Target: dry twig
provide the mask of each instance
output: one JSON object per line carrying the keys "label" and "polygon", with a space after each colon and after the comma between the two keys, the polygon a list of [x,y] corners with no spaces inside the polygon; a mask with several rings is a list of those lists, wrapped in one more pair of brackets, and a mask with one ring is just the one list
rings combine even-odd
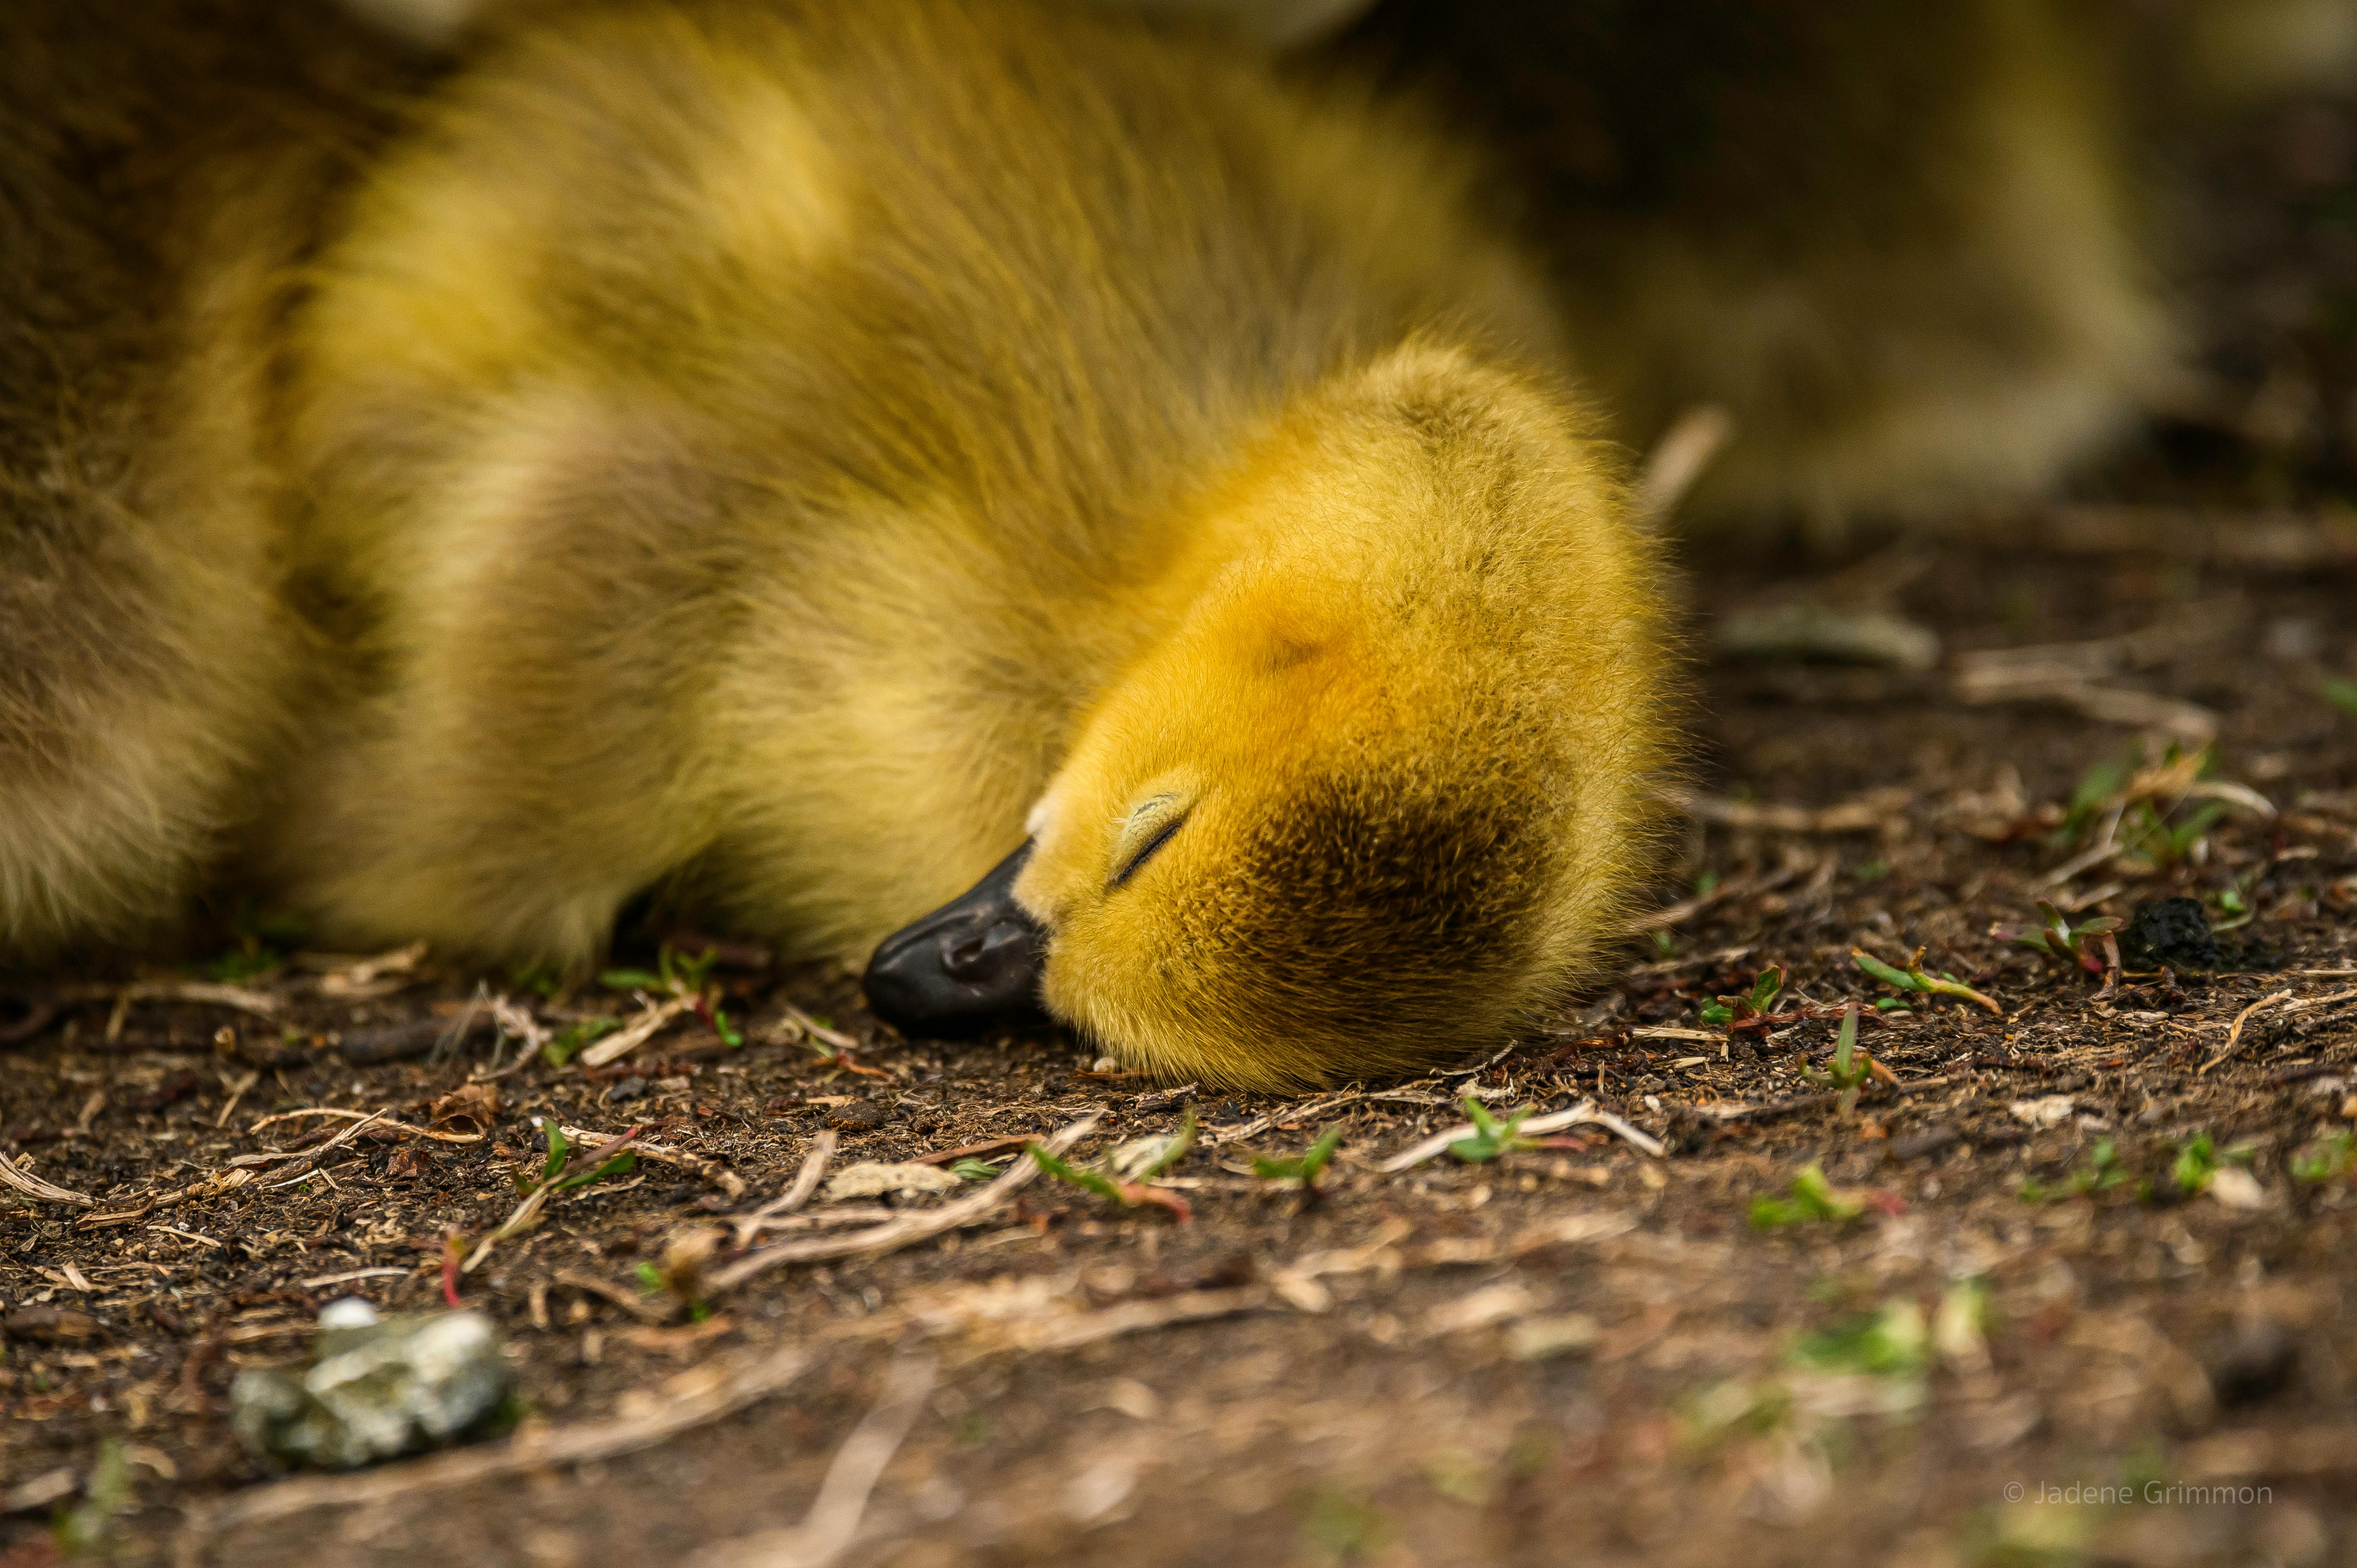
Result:
{"label": "dry twig", "polygon": [[923,1409],[938,1376],[932,1361],[908,1355],[896,1361],[888,1375],[883,1393],[838,1450],[802,1522],[794,1528],[761,1532],[705,1549],[690,1560],[692,1568],[829,1568],[856,1542],[873,1489]]}
{"label": "dry twig", "polygon": [[2201,1064],[2197,1070],[2197,1077],[2206,1075],[2210,1070],[2231,1058],[2238,1052],[2245,1026],[2255,1015],[2291,998],[2294,993],[2288,990],[2281,990],[2252,1004],[2241,1011],[2233,1021],[2225,1045],[2219,1052]]}
{"label": "dry twig", "polygon": [[[1523,1135],[1537,1135],[1580,1124],[1594,1124],[1602,1126],[1652,1156],[1661,1157],[1667,1152],[1663,1144],[1616,1115],[1598,1109],[1592,1101],[1586,1101],[1565,1111],[1525,1120],[1516,1130]],[[1478,1129],[1466,1123],[1437,1133],[1383,1162],[1375,1168],[1383,1174],[1396,1174],[1444,1153],[1453,1143],[1474,1136]]]}
{"label": "dry twig", "polygon": [[[729,1289],[767,1270],[781,1264],[861,1255],[878,1255],[972,1224],[996,1208],[1038,1176],[1039,1168],[1036,1161],[1022,1159],[976,1194],[929,1209],[920,1210],[856,1233],[785,1241],[757,1251],[710,1274],[707,1286],[715,1293]],[[1095,1129],[1100,1118],[1090,1114],[1042,1141],[1049,1153],[1061,1155]]]}
{"label": "dry twig", "polygon": [[5,1155],[0,1155],[0,1183],[44,1201],[93,1207],[96,1200],[86,1195],[58,1187],[32,1175],[29,1169],[20,1168]]}
{"label": "dry twig", "polygon": [[837,1134],[832,1130],[819,1132],[813,1141],[799,1173],[783,1195],[752,1212],[731,1221],[736,1230],[735,1244],[739,1250],[748,1246],[765,1221],[792,1213],[803,1206],[816,1190],[837,1144]]}

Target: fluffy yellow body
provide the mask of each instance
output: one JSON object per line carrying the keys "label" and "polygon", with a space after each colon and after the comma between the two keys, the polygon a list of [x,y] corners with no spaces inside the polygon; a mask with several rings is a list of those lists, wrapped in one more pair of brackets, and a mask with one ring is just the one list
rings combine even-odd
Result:
{"label": "fluffy yellow body", "polygon": [[[1412,119],[1346,91],[1283,87],[1254,62],[1110,19],[981,0],[887,0],[857,6],[620,4],[520,21],[414,106],[329,201],[212,235],[179,290],[182,470],[246,475],[227,525],[295,618],[257,609],[242,641],[286,670],[230,768],[165,770],[145,800],[221,822],[262,878],[341,943],[412,939],[508,960],[588,962],[627,899],[651,888],[803,953],[855,956],[1035,834],[1020,896],[1049,926],[1051,1006],[1139,1066],[1240,1084],[1299,1083],[1413,1064],[1497,1036],[1591,965],[1649,853],[1649,789],[1669,760],[1670,678],[1653,548],[1629,520],[1614,457],[1566,392],[1543,295],[1472,214],[1466,170]],[[179,897],[185,877],[5,811],[30,770],[0,752],[0,860],[81,855],[85,894],[44,896],[38,869],[0,893],[16,945]],[[1178,826],[1149,865],[1128,867],[1140,821]],[[208,317],[190,303],[244,289],[267,297]]]}

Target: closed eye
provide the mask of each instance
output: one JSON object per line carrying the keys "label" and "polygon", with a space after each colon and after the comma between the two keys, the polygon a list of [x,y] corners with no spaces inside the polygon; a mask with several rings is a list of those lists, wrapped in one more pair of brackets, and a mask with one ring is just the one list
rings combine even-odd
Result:
{"label": "closed eye", "polygon": [[1107,889],[1118,888],[1127,881],[1171,839],[1186,821],[1186,815],[1183,811],[1174,815],[1168,821],[1153,831],[1112,878]]}

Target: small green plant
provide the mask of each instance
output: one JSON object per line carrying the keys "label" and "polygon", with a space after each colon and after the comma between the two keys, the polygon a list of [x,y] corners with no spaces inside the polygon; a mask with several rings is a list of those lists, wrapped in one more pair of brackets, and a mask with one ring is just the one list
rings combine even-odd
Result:
{"label": "small green plant", "polygon": [[230,950],[203,966],[209,978],[223,983],[234,983],[274,972],[285,964],[287,953],[300,945],[307,934],[307,923],[301,916],[285,912],[266,912],[251,898],[242,901],[231,917],[232,944]]}
{"label": "small green plant", "polygon": [[514,1179],[519,1189],[528,1194],[545,1187],[552,1194],[626,1174],[636,1167],[637,1156],[626,1150],[605,1160],[592,1169],[568,1172],[567,1168],[576,1157],[562,1130],[553,1117],[544,1122],[547,1149],[539,1178],[532,1179],[518,1172]]}
{"label": "small green plant", "polygon": [[2327,677],[2321,682],[2320,693],[2330,704],[2343,714],[2357,718],[2357,682],[2335,677]]}
{"label": "small green plant", "polygon": [[1804,1336],[1792,1345],[1787,1359],[1793,1364],[1819,1370],[1892,1378],[1920,1376],[1926,1368],[1932,1338],[1922,1312],[1911,1300],[1889,1303],[1878,1311],[1855,1315],[1832,1326]]}
{"label": "small green plant", "polygon": [[1887,963],[1855,947],[1851,954],[1857,967],[1872,977],[1895,989],[1916,993],[1950,996],[1975,1003],[1994,1013],[2003,1011],[1996,1001],[1962,983],[1950,974],[1932,975],[1921,968],[1922,949],[1917,949],[1903,970]]}
{"label": "small green plant", "polygon": [[1120,1181],[1136,1183],[1149,1181],[1175,1167],[1193,1149],[1199,1126],[1193,1106],[1185,1108],[1179,1126],[1169,1133],[1132,1139],[1116,1146],[1102,1164],[1110,1175]]}
{"label": "small green plant", "polygon": [[1539,1146],[1534,1141],[1523,1136],[1518,1129],[1534,1113],[1534,1107],[1525,1106],[1512,1112],[1502,1122],[1492,1116],[1478,1099],[1469,1093],[1462,1101],[1466,1114],[1475,1130],[1471,1135],[1457,1139],[1448,1145],[1448,1152],[1467,1163],[1484,1163],[1495,1160],[1506,1154]]}
{"label": "small green plant", "polygon": [[2214,895],[2222,918],[2211,921],[2212,933],[2234,930],[2250,924],[2255,918],[2256,912],[2242,887],[2229,886]]}
{"label": "small green plant", "polygon": [[2196,1136],[2178,1150],[2169,1170],[2169,1181],[2180,1197],[2195,1197],[2210,1188],[2222,1165],[2248,1165],[2256,1152],[2246,1144],[2218,1150],[2209,1133]]}
{"label": "small green plant", "polygon": [[1786,983],[1786,972],[1781,965],[1770,964],[1759,972],[1749,991],[1738,995],[1721,995],[1702,1009],[1700,1015],[1702,1023],[1712,1026],[1730,1026],[1747,1018],[1763,1016],[1770,1013]]}
{"label": "small green plant", "polygon": [[1191,1106],[1179,1135],[1169,1140],[1169,1147],[1136,1171],[1133,1178],[1125,1179],[1091,1166],[1081,1166],[1065,1162],[1037,1141],[1027,1145],[1027,1152],[1044,1173],[1065,1184],[1128,1208],[1147,1204],[1169,1210],[1178,1224],[1191,1224],[1191,1208],[1179,1194],[1146,1185],[1182,1157],[1193,1143],[1193,1118]]}
{"label": "small green plant", "polygon": [[662,1270],[651,1262],[640,1262],[634,1267],[633,1273],[642,1295],[656,1296],[664,1294],[668,1287]]}
{"label": "small green plant", "polygon": [[1854,1112],[1862,1086],[1877,1070],[1872,1057],[1857,1049],[1858,1014],[1856,1003],[1846,1005],[1830,1072],[1818,1072],[1803,1065],[1800,1070],[1807,1080],[1841,1090],[1836,1112],[1846,1118]]}
{"label": "small green plant", "polygon": [[1332,1489],[1321,1489],[1309,1499],[1303,1522],[1304,1532],[1321,1557],[1339,1562],[1357,1561],[1376,1555],[1388,1542],[1391,1531],[1384,1515],[1371,1503],[1351,1494]]}
{"label": "small green plant", "polygon": [[2048,840],[2056,848],[2076,843],[2103,814],[2129,780],[2136,768],[2136,755],[2124,756],[2094,764],[2079,780],[2061,822]]}
{"label": "small green plant", "polygon": [[1318,1180],[1341,1140],[1341,1129],[1338,1126],[1327,1129],[1301,1155],[1286,1157],[1254,1156],[1252,1163],[1254,1175],[1262,1180],[1280,1183],[1296,1189],[1316,1193]]}
{"label": "small green plant", "polygon": [[1860,881],[1870,883],[1878,882],[1888,878],[1891,869],[1889,863],[1882,859],[1874,859],[1861,863],[1853,868],[1853,875]]}
{"label": "small green plant", "polygon": [[2225,807],[2213,801],[2202,804],[2181,821],[2174,822],[2148,801],[2139,801],[2123,823],[2122,836],[2154,870],[2165,871],[2182,864],[2192,854],[2195,846],[2224,814]]}
{"label": "small green plant", "polygon": [[2109,916],[2084,922],[2074,929],[2055,905],[2045,899],[2036,903],[2042,922],[2039,929],[2002,926],[1994,933],[2001,940],[2032,950],[2058,961],[2074,965],[2093,975],[2101,976],[2116,964],[2116,940],[2091,944],[2090,938],[2112,939],[2123,923]]}
{"label": "small green plant", "polygon": [[563,973],[552,964],[511,965],[507,974],[512,990],[528,991],[544,1000],[553,999],[563,986]]}
{"label": "small green plant", "polygon": [[2306,1186],[2350,1176],[2357,1168],[2357,1133],[2341,1132],[2316,1140],[2294,1152],[2287,1165],[2291,1177]]}
{"label": "small green plant", "polygon": [[52,1538],[65,1557],[71,1559],[112,1557],[125,1546],[120,1538],[120,1518],[133,1504],[131,1475],[126,1449],[121,1440],[111,1437],[102,1440],[79,1504],[59,1509],[52,1522]]}
{"label": "small green plant", "polygon": [[1845,1223],[1860,1216],[1868,1205],[1862,1197],[1833,1187],[1818,1164],[1812,1162],[1794,1174],[1787,1197],[1762,1196],[1755,1198],[1749,1208],[1749,1222],[1757,1229],[1774,1230],[1813,1223]]}
{"label": "small green plant", "polygon": [[2022,1201],[2035,1203],[2113,1190],[2129,1180],[2129,1173],[2119,1157],[2115,1142],[2105,1138],[2095,1144],[2088,1161],[2072,1173],[2059,1187],[2049,1187],[2034,1180],[2024,1182],[2017,1193]]}
{"label": "small green plant", "polygon": [[2082,1196],[2092,1192],[2109,1191],[2128,1180],[2128,1174],[2119,1158],[2115,1140],[2102,1139],[2093,1146],[2088,1163],[2072,1175],[2065,1187],[2071,1196]]}
{"label": "small green plant", "polygon": [[600,983],[612,990],[641,990],[686,1001],[730,1049],[742,1048],[743,1034],[731,1023],[714,994],[708,980],[719,956],[716,949],[692,959],[679,952],[668,942],[659,950],[656,971],[625,968],[602,972]]}
{"label": "small green plant", "polygon": [[956,1161],[949,1167],[952,1174],[965,1181],[985,1181],[994,1179],[1002,1174],[999,1168],[980,1158],[966,1156]]}
{"label": "small green plant", "polygon": [[619,1019],[608,1016],[601,1016],[568,1025],[543,1045],[540,1055],[544,1063],[553,1068],[562,1068],[585,1047],[621,1026]]}

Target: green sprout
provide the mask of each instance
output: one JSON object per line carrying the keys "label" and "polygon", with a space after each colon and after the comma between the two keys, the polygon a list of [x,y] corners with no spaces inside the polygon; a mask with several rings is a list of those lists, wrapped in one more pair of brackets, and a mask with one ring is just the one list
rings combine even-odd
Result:
{"label": "green sprout", "polygon": [[1254,1175],[1262,1180],[1281,1183],[1294,1188],[1316,1194],[1318,1180],[1342,1139],[1340,1127],[1328,1128],[1301,1155],[1275,1158],[1255,1155],[1252,1162]]}
{"label": "green sprout", "polygon": [[1152,1140],[1159,1145],[1141,1162],[1132,1161],[1132,1174],[1125,1178],[1094,1167],[1069,1164],[1037,1141],[1027,1145],[1027,1151],[1043,1172],[1070,1186],[1130,1208],[1144,1204],[1168,1208],[1180,1225],[1191,1223],[1191,1208],[1179,1194],[1147,1185],[1155,1177],[1177,1164],[1193,1145],[1196,1121],[1190,1105],[1178,1132],[1166,1140]]}
{"label": "green sprout", "polygon": [[2357,718],[2357,682],[2335,677],[2326,677],[2320,684],[2320,693],[2330,704],[2343,714]]}
{"label": "green sprout", "polygon": [[965,1181],[985,1181],[994,1179],[1002,1173],[997,1167],[977,1157],[968,1156],[956,1161],[949,1167],[952,1174]]}
{"label": "green sprout", "polygon": [[1505,1154],[1538,1146],[1534,1141],[1521,1135],[1519,1126],[1532,1115],[1535,1107],[1526,1106],[1511,1113],[1503,1122],[1493,1117],[1477,1098],[1469,1093],[1462,1101],[1466,1115],[1476,1131],[1469,1136],[1458,1139],[1448,1145],[1449,1152],[1467,1163],[1483,1163],[1498,1159]]}
{"label": "green sprout", "polygon": [[307,924],[298,914],[266,913],[251,898],[241,901],[231,920],[234,941],[230,950],[204,966],[209,978],[223,983],[235,983],[270,974],[285,965],[286,953],[300,945],[307,934]]}
{"label": "green sprout", "polygon": [[668,1287],[663,1272],[652,1262],[640,1262],[632,1272],[642,1294],[651,1296],[662,1294]]}
{"label": "green sprout", "polygon": [[2122,921],[2109,917],[2085,921],[2074,929],[2053,903],[2040,899],[2037,904],[2042,924],[2038,930],[2002,925],[1993,933],[2001,940],[2037,951],[2048,958],[2076,966],[2093,975],[2101,976],[2116,959],[2116,941],[2107,940],[2101,944],[2104,950],[2099,952],[2088,938],[2110,939],[2122,928]]}
{"label": "green sprout", "polygon": [[2234,930],[2250,924],[2255,918],[2256,911],[2241,887],[2230,886],[2220,891],[2214,897],[2224,918],[2212,921],[2212,933]]}
{"label": "green sprout", "polygon": [[601,1180],[626,1174],[636,1167],[637,1155],[626,1151],[612,1155],[593,1169],[565,1174],[575,1155],[559,1124],[552,1118],[543,1123],[548,1148],[538,1180],[529,1180],[520,1173],[514,1177],[519,1190],[529,1193],[544,1187],[553,1193],[581,1187]]}
{"label": "green sprout", "polygon": [[1759,972],[1749,991],[1738,995],[1718,997],[1702,1009],[1700,1015],[1702,1023],[1712,1026],[1730,1026],[1747,1018],[1763,1016],[1770,1013],[1786,983],[1786,971],[1780,965],[1769,964]]}
{"label": "green sprout", "polygon": [[1845,1223],[1860,1216],[1867,1206],[1864,1199],[1831,1187],[1819,1165],[1813,1161],[1798,1171],[1791,1183],[1789,1198],[1762,1196],[1754,1199],[1749,1213],[1749,1223],[1759,1230],[1776,1230],[1809,1223]]}
{"label": "green sprout", "polygon": [[2195,846],[2223,814],[2226,808],[2215,802],[2202,804],[2181,822],[2172,823],[2148,802],[2138,802],[2132,819],[2124,822],[2124,837],[2155,870],[2166,870],[2181,864],[2190,856]]}
{"label": "green sprout", "polygon": [[1920,1377],[1927,1366],[1931,1346],[1931,1332],[1921,1308],[1911,1301],[1899,1301],[1870,1313],[1853,1315],[1833,1326],[1806,1335],[1792,1344],[1786,1358],[1791,1363],[1824,1371],[1894,1378]]}
{"label": "green sprout", "polygon": [[2111,1139],[2101,1139],[2093,1148],[2088,1162],[2073,1172],[2060,1188],[2050,1188],[2034,1180],[2024,1182],[2017,1195],[2023,1202],[2040,1203],[2052,1199],[2084,1196],[2114,1189],[2130,1179],[2127,1170],[2119,1157],[2116,1144]]}
{"label": "green sprout", "polygon": [[1852,957],[1858,967],[1872,977],[1895,989],[1918,993],[1951,996],[1975,1003],[1995,1013],[2003,1011],[1996,1001],[1946,974],[1933,976],[1922,970],[1921,962],[1922,949],[1916,950],[1904,970],[1889,965],[1857,948],[1852,948]]}
{"label": "green sprout", "polygon": [[2248,1165],[2256,1152],[2247,1144],[2216,1150],[2212,1136],[2203,1133],[2179,1148],[2170,1168],[2169,1179],[2178,1193],[2186,1198],[2197,1196],[2210,1188],[2222,1165]]}
{"label": "green sprout", "polygon": [[2357,1133],[2341,1132],[2311,1143],[2294,1152],[2287,1165],[2294,1180],[2308,1186],[2349,1176],[2357,1170]]}
{"label": "green sprout", "polygon": [[604,1036],[620,1028],[620,1020],[610,1016],[601,1016],[568,1025],[541,1047],[542,1060],[552,1068],[562,1068],[584,1048]]}
{"label": "green sprout", "polygon": [[2083,837],[2131,778],[2136,768],[2133,757],[2110,759],[2097,764],[2082,777],[2065,811],[2064,819],[2050,836],[2050,843],[2059,846],[2073,843]]}
{"label": "green sprout", "polygon": [[719,958],[717,950],[709,950],[699,957],[686,958],[667,942],[659,950],[656,971],[627,968],[609,970],[599,974],[600,983],[612,990],[639,990],[668,995],[687,1002],[730,1049],[742,1048],[745,1039],[709,991],[709,977]]}
{"label": "green sprout", "polygon": [[79,1505],[58,1510],[50,1529],[55,1544],[68,1558],[83,1559],[114,1556],[125,1544],[121,1539],[120,1518],[134,1507],[132,1481],[126,1447],[117,1437],[103,1438]]}
{"label": "green sprout", "polygon": [[1856,1003],[1846,1005],[1831,1071],[1819,1073],[1803,1065],[1800,1070],[1807,1080],[1840,1090],[1837,1113],[1846,1118],[1854,1112],[1862,1085],[1874,1074],[1876,1065],[1870,1056],[1857,1049],[1858,1012]]}

